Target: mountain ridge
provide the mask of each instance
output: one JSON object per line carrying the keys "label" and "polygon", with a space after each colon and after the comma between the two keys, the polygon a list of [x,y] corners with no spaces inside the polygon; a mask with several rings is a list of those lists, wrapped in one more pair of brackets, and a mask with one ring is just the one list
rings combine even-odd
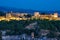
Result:
{"label": "mountain ridge", "polygon": [[0,11],[5,12],[12,12],[10,11],[15,12],[26,13],[32,13],[37,12],[46,13],[50,13],[48,14],[56,12],[60,14],[60,11],[42,11],[29,9],[25,9],[19,8],[21,9],[10,7],[6,7],[0,6]]}
{"label": "mountain ridge", "polygon": [[0,11],[7,12],[12,12],[10,11],[15,12],[27,13],[32,13],[37,11],[37,10],[25,9],[21,9],[10,7],[0,7]]}

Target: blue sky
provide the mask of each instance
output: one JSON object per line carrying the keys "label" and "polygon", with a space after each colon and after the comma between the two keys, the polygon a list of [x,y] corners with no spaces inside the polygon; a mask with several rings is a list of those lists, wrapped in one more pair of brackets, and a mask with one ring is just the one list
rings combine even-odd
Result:
{"label": "blue sky", "polygon": [[37,10],[48,11],[48,10],[53,11],[55,10],[56,11],[60,10],[60,6],[59,3],[60,5],[60,0],[0,0],[0,6],[13,7],[17,8],[30,9]]}

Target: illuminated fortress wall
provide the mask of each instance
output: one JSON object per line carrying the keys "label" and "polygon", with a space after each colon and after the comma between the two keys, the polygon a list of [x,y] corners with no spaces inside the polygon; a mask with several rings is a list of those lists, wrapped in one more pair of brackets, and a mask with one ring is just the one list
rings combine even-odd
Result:
{"label": "illuminated fortress wall", "polygon": [[49,15],[45,14],[44,15],[39,13],[40,12],[34,12],[34,16],[30,17],[32,18],[27,18],[23,15],[28,15],[28,13],[6,13],[6,16],[0,16],[0,21],[3,20],[8,20],[6,21],[15,20],[25,20],[30,19],[28,20],[33,19],[43,19],[56,20],[60,20],[60,17],[58,17],[58,13],[50,14]]}
{"label": "illuminated fortress wall", "polygon": [[35,12],[33,18],[40,19],[45,19],[54,20],[58,20],[59,16],[58,18],[58,13],[54,13],[52,16],[52,14],[46,15],[48,14],[43,14],[45,15],[38,13],[40,12]]}

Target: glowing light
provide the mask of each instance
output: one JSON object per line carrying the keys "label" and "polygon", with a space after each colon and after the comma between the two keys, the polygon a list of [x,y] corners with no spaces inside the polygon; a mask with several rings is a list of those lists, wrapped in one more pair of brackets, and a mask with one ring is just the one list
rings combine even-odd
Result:
{"label": "glowing light", "polygon": [[53,17],[58,17],[56,15]]}

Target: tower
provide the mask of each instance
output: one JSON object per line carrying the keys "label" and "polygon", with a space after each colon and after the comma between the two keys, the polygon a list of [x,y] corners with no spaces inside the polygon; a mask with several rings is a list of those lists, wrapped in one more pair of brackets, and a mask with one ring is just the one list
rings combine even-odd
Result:
{"label": "tower", "polygon": [[10,18],[11,16],[10,12],[9,14],[8,12],[6,15],[6,18]]}
{"label": "tower", "polygon": [[35,16],[39,16],[40,15],[39,12],[35,12],[34,15]]}
{"label": "tower", "polygon": [[57,20],[58,18],[58,13],[54,13],[52,20],[53,18],[53,20]]}
{"label": "tower", "polygon": [[54,13],[54,17],[57,18],[58,18],[58,13]]}
{"label": "tower", "polygon": [[35,12],[34,14],[34,18],[39,19],[40,17],[40,16],[39,12]]}

